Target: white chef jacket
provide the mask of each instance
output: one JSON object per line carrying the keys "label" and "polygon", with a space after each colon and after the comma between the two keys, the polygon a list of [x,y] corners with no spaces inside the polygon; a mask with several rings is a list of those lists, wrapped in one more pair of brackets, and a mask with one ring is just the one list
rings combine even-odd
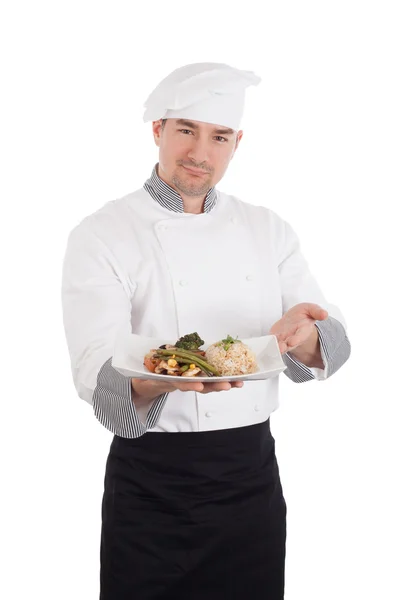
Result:
{"label": "white chef jacket", "polygon": [[271,210],[244,202],[234,196],[218,191],[209,211],[198,215],[171,211],[168,205],[160,205],[145,188],[107,204],[81,222],[70,234],[64,259],[62,293],[64,324],[71,360],[73,379],[79,396],[93,405],[98,419],[112,432],[123,437],[136,437],[148,431],[182,432],[226,429],[264,422],[278,406],[279,377],[263,381],[246,382],[243,388],[232,389],[228,392],[203,394],[175,391],[157,398],[147,415],[137,411],[132,401],[130,380],[115,371],[111,365],[115,340],[122,330],[156,338],[174,339],[197,330],[202,338],[218,340],[229,334],[240,339],[267,335],[271,327],[291,307],[301,302],[313,302],[325,308],[330,316],[329,322],[317,322],[325,369],[309,369],[288,354],[283,357],[288,367],[286,374],[294,380],[325,379],[335,371],[334,357],[341,353],[340,365],[348,359],[349,347],[344,318],[337,307],[327,302],[301,253],[298,239],[291,226]]}

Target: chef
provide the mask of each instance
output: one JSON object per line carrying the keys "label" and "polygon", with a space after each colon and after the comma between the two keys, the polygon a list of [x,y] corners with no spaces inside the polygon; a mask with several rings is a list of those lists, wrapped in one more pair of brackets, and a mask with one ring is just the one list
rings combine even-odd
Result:
{"label": "chef", "polygon": [[286,510],[269,417],[277,409],[279,376],[262,381],[207,383],[185,380],[179,382],[132,379],[119,373],[111,366],[116,338],[123,332],[171,340],[196,331],[203,339],[218,340],[230,335],[240,339],[275,334],[287,369],[283,373],[296,383],[329,378],[346,362],[351,352],[344,319],[338,307],[328,303],[302,255],[298,237],[289,223],[267,208],[258,205],[263,192],[240,199],[216,189],[240,144],[243,133],[240,127],[247,87],[261,81],[254,73],[218,63],[189,64],[172,72],[152,91],[145,105],[144,122],[150,122],[159,158],[141,189],[107,204],[81,221],[69,234],[63,268],[62,297],[64,321],[74,383],[79,396],[90,404],[99,422],[114,434],[106,466],[102,511],[100,600],[157,599],[207,600],[250,599],[278,600],[284,597]]}

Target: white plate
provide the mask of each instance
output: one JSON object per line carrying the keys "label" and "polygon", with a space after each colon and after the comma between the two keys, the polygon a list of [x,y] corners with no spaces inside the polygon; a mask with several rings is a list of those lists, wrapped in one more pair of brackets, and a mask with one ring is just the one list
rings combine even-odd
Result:
{"label": "white plate", "polygon": [[[232,376],[187,378],[180,376],[173,376],[150,373],[143,364],[144,357],[151,349],[155,349],[164,344],[175,344],[176,340],[157,339],[132,334],[125,336],[118,339],[115,346],[112,364],[117,371],[126,376],[143,379],[172,380],[193,379],[204,382],[220,381],[232,381],[265,380],[276,376],[287,368],[283,361],[276,337],[271,335],[256,338],[240,339],[243,343],[247,344],[256,354],[259,371],[253,374]],[[205,350],[213,343],[219,340],[205,341],[205,343],[200,349]]]}

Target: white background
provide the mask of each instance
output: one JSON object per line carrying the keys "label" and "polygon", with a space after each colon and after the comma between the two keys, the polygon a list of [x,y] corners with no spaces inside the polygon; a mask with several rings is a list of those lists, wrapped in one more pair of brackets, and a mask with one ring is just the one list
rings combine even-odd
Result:
{"label": "white background", "polygon": [[190,62],[217,61],[254,71],[263,78],[259,87],[249,89],[242,144],[219,188],[252,203],[270,207],[290,222],[300,236],[304,253],[328,300],[339,306],[346,318],[353,351],[349,362],[328,381],[296,385],[282,375],[281,406],[271,419],[288,510],[286,600],[399,599],[399,546],[399,317],[398,296],[399,226],[396,218],[399,200],[399,24],[395,2],[347,1],[223,2],[79,2],[11,2],[1,10],[1,225],[2,339],[1,524],[2,568],[0,596],[5,599],[86,600],[98,598],[100,514],[105,462],[112,434],[103,428],[73,387],[62,323],[60,292],[62,262],[68,233],[81,219],[108,201],[140,188],[158,159],[149,124],[142,124],[143,102],[160,79],[179,66]]}

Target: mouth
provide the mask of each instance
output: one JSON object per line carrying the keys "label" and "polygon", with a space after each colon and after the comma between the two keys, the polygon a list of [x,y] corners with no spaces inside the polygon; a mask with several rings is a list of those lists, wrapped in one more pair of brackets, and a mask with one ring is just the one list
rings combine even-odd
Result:
{"label": "mouth", "polygon": [[202,170],[190,168],[183,165],[181,165],[186,171],[193,175],[197,176],[201,176],[208,175],[208,173]]}

